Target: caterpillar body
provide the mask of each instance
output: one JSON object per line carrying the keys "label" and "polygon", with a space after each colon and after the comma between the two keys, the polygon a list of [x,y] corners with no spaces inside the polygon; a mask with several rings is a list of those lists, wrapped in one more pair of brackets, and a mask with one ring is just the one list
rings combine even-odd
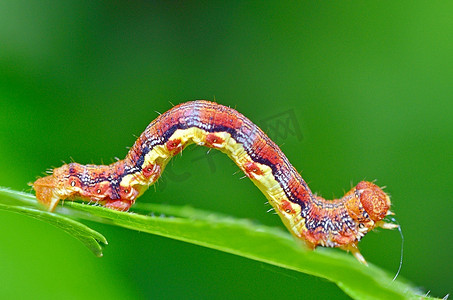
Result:
{"label": "caterpillar body", "polygon": [[377,227],[392,229],[399,226],[382,221],[384,217],[390,213],[390,197],[373,183],[364,181],[360,182],[340,199],[329,201],[313,194],[307,184],[279,148],[261,129],[235,110],[209,101],[199,100],[177,105],[151,122],[137,140],[124,159],[109,165],[83,165],[76,163],[66,164],[53,170],[53,174],[36,180],[33,185],[38,201],[52,211],[61,200],[72,200],[79,199],[98,203],[112,209],[126,211],[133,205],[137,198],[145,192],[148,187],[156,182],[169,160],[191,143],[217,149],[227,154],[264,194],[291,233],[312,248],[319,246],[338,247],[352,252],[359,261],[366,264],[365,260],[357,248],[357,244],[366,233]]}

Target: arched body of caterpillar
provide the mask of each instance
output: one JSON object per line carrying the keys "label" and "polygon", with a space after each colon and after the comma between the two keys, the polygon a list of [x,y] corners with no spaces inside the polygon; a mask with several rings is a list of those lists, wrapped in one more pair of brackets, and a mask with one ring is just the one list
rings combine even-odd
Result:
{"label": "arched body of caterpillar", "polygon": [[191,143],[217,149],[227,154],[264,194],[291,233],[312,248],[317,246],[338,247],[351,252],[361,263],[367,263],[358,250],[357,243],[368,232],[377,227],[391,229],[398,226],[383,221],[384,217],[390,213],[390,199],[379,187],[370,182],[362,181],[340,199],[329,201],[313,194],[306,183],[279,148],[261,129],[244,116],[233,109],[212,102],[200,100],[184,103],[174,107],[154,120],[139,137],[124,159],[109,165],[83,165],[76,163],[66,164],[53,170],[53,174],[36,180],[33,184],[38,200],[50,210],[54,210],[60,200],[72,200],[79,199],[99,203],[111,209],[126,211],[146,189],[158,179],[169,160]]}

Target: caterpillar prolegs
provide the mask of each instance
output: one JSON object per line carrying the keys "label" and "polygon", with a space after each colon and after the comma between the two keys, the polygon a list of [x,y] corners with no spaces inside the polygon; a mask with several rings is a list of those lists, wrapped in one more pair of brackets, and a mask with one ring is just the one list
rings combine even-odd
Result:
{"label": "caterpillar prolegs", "polygon": [[390,198],[374,183],[364,181],[360,182],[340,199],[329,201],[313,194],[306,183],[279,148],[261,129],[244,116],[233,109],[208,101],[201,100],[179,104],[152,121],[137,140],[124,159],[109,165],[83,165],[76,163],[66,164],[53,170],[53,174],[36,180],[33,184],[38,200],[52,211],[61,200],[70,200],[79,199],[96,202],[112,209],[126,211],[144,191],[158,179],[169,160],[191,143],[217,149],[227,154],[264,194],[291,233],[312,248],[319,246],[338,247],[352,252],[360,262],[367,263],[356,246],[360,239],[368,232],[377,227],[392,229],[399,226],[382,221],[384,217],[390,213]]}

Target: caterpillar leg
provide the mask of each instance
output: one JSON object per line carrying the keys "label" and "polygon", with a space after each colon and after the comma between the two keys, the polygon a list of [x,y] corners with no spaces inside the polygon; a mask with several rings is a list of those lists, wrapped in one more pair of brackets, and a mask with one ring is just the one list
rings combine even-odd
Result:
{"label": "caterpillar leg", "polygon": [[[347,251],[351,252],[358,261],[367,266],[369,266],[368,265],[365,259],[359,250],[356,243],[352,243],[344,246],[341,246],[340,248]],[[383,222],[385,221],[380,221],[376,223],[376,227],[380,227],[386,229],[394,229],[399,227],[399,225]]]}
{"label": "caterpillar leg", "polygon": [[395,224],[383,222],[382,221],[376,226],[378,226],[385,229],[395,229],[399,227],[400,226]]}
{"label": "caterpillar leg", "polygon": [[[387,223],[383,221],[379,221],[376,226],[386,229],[394,229],[399,228],[399,225],[391,223]],[[392,211],[388,210],[386,214],[386,216],[393,215],[395,215]]]}
{"label": "caterpillar leg", "polygon": [[369,266],[368,265],[365,259],[358,249],[357,244],[351,244],[341,247],[343,250],[350,251],[359,262],[367,266]]}

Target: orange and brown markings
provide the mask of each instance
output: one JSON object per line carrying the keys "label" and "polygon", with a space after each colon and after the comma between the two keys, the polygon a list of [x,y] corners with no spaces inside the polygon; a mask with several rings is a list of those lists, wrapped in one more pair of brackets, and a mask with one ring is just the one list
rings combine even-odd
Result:
{"label": "orange and brown markings", "polygon": [[110,183],[110,182],[106,180],[104,181],[98,182],[94,185],[89,188],[90,190],[90,198],[94,198],[95,200],[98,196],[100,200],[108,196],[110,188],[111,188]]}
{"label": "orange and brown markings", "polygon": [[256,179],[257,175],[259,176],[264,174],[264,173],[260,168],[258,164],[254,162],[246,162],[244,165],[245,174],[250,178],[255,179]]}
{"label": "orange and brown markings", "polygon": [[157,180],[169,159],[184,149],[185,145],[193,142],[226,152],[245,173],[263,192],[277,211],[292,234],[305,241],[312,248],[319,246],[337,247],[352,251],[356,258],[365,263],[357,248],[357,242],[368,232],[376,227],[391,229],[398,226],[383,222],[384,217],[390,213],[390,199],[379,187],[369,182],[361,182],[341,199],[330,201],[313,194],[307,184],[275,143],[269,139],[265,133],[248,119],[233,109],[211,102],[201,100],[184,103],[174,107],[150,123],[131,148],[125,159],[107,166],[83,165],[74,163],[54,169],[52,175],[36,180],[33,184],[38,200],[52,211],[61,199],[79,199],[96,202],[117,210],[127,210],[146,189]]}
{"label": "orange and brown markings", "polygon": [[237,114],[233,113],[231,109],[226,108],[216,109],[215,107],[211,107],[205,109],[200,112],[200,122],[207,124],[220,125],[237,130],[237,129],[241,128],[242,124],[243,124],[242,119],[242,115],[238,113]]}
{"label": "orange and brown markings", "polygon": [[143,176],[147,179],[152,178],[150,177],[158,173],[160,174],[160,166],[156,164],[148,163],[144,165],[143,166],[141,171]]}
{"label": "orange and brown markings", "polygon": [[206,137],[206,146],[214,148],[219,148],[225,141],[224,139],[219,136],[215,133],[208,133]]}
{"label": "orange and brown markings", "polygon": [[320,197],[316,197],[318,202],[320,203],[312,205],[305,222],[306,231],[305,233],[307,241],[314,246],[318,245],[320,241],[327,246],[335,246],[356,241],[354,223],[348,215],[344,207],[340,204],[341,200],[328,201],[331,205],[328,207],[321,205],[327,201]]}
{"label": "orange and brown markings", "polygon": [[294,214],[295,212],[295,211],[292,206],[292,205],[289,201],[285,200],[282,200],[280,204],[280,211],[282,211],[288,214]]}
{"label": "orange and brown markings", "polygon": [[177,138],[177,139],[168,140],[166,143],[166,147],[169,152],[173,155],[175,155],[181,152],[183,148],[183,146],[181,143],[181,139]]}
{"label": "orange and brown markings", "polygon": [[261,132],[263,134],[258,134],[253,142],[252,150],[256,153],[260,160],[269,162],[270,165],[275,166],[281,166],[285,163],[283,154],[277,146],[271,141]]}

